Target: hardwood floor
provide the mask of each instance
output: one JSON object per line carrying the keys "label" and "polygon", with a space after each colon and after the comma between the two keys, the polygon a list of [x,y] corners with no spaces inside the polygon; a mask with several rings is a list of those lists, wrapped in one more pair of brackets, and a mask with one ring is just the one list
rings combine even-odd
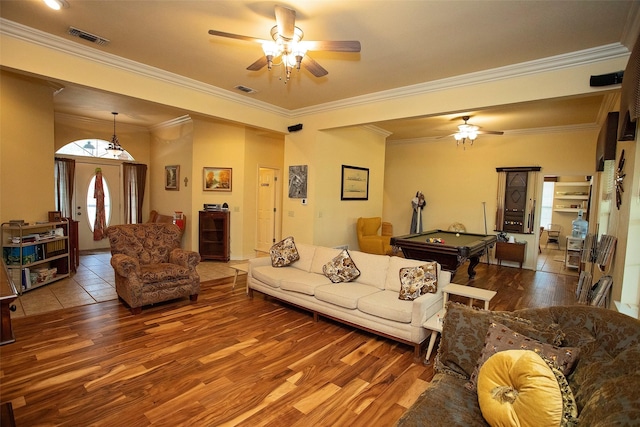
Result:
{"label": "hardwood floor", "polygon": [[[178,426],[183,425],[196,426],[392,426],[433,378],[433,366],[414,363],[412,347],[401,344],[324,319],[314,323],[311,314],[260,296],[249,301],[244,292],[245,276],[241,276],[234,292],[231,288],[232,278],[206,282],[197,303],[191,305],[187,299],[144,309],[141,315],[135,316],[116,300],[14,319],[15,343],[0,347],[0,395],[3,402],[12,401],[17,426]],[[473,282],[460,273],[455,282],[498,291],[489,308],[502,310],[573,303],[577,277],[481,264]]]}

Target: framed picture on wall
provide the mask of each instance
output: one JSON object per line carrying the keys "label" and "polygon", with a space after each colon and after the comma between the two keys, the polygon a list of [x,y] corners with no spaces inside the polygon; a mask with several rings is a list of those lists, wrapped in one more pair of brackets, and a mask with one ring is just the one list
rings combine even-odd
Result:
{"label": "framed picture on wall", "polygon": [[360,167],[342,165],[341,196],[341,200],[368,200],[369,169]]}
{"label": "framed picture on wall", "polygon": [[299,165],[297,166],[289,166],[289,198],[307,198],[307,185],[308,165]]}
{"label": "framed picture on wall", "polygon": [[207,167],[203,167],[203,191],[217,191],[232,192],[232,168]]}
{"label": "framed picture on wall", "polygon": [[169,166],[165,166],[165,190],[172,190],[179,191],[179,179],[180,165],[171,165]]}

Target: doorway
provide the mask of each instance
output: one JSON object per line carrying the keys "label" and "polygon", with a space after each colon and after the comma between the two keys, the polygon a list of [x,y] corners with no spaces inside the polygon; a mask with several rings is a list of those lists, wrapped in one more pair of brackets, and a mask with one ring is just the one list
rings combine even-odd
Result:
{"label": "doorway", "polygon": [[258,195],[257,216],[256,251],[267,252],[274,243],[279,240],[280,226],[280,213],[277,207],[278,201],[278,190],[277,185],[279,181],[279,170],[271,168],[259,167]]}
{"label": "doorway", "polygon": [[[572,223],[580,213],[588,214],[591,195],[591,176],[581,176],[545,175],[543,184],[542,199],[540,215],[540,251],[537,261],[537,270],[540,271],[579,276],[579,268],[568,262],[567,253],[567,237],[571,237]],[[549,229],[555,230],[557,237],[549,239]]]}
{"label": "doorway", "polygon": [[120,165],[76,162],[76,168],[73,201],[74,211],[74,220],[78,220],[78,229],[79,251],[109,248],[109,243],[107,238],[97,241],[93,241],[93,224],[95,220],[95,201],[93,194],[96,168],[100,167],[102,171],[105,190],[106,225],[121,223],[121,194]]}

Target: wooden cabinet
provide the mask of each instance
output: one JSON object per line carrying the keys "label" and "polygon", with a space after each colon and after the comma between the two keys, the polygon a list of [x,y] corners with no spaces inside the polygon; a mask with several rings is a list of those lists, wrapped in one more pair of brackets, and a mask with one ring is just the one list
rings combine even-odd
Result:
{"label": "wooden cabinet", "polygon": [[524,261],[525,254],[526,242],[519,243],[517,242],[513,243],[505,242],[496,242],[496,246],[495,257],[498,261],[499,266],[502,260],[517,262],[519,263],[521,268]]}
{"label": "wooden cabinet", "polygon": [[227,211],[199,211],[199,252],[203,260],[210,260],[229,261],[230,257],[230,213]]}
{"label": "wooden cabinet", "polygon": [[69,236],[68,238],[69,226],[67,220],[59,222],[46,222],[30,225],[7,223],[2,223],[2,236],[3,258],[6,264],[11,279],[18,289],[19,293],[33,289],[70,276]]}

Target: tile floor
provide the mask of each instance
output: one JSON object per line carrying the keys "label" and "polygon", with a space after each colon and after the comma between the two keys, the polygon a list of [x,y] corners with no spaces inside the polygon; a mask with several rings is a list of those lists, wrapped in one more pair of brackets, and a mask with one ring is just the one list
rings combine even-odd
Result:
{"label": "tile floor", "polygon": [[[12,318],[22,317],[81,305],[85,305],[109,300],[116,299],[114,272],[110,264],[110,252],[106,251],[88,252],[80,255],[80,264],[75,274],[70,277],[24,293],[15,300],[16,311],[11,313]],[[236,271],[228,266],[243,263],[247,261],[232,261],[228,263],[203,261],[197,267],[202,282],[221,278],[234,276]]]}
{"label": "tile floor", "polygon": [[559,274],[579,276],[579,272],[578,269],[572,268],[566,268],[564,263],[565,255],[564,249],[560,250],[551,247],[545,248],[543,244],[541,248],[542,253],[539,254],[537,262],[537,271],[549,272]]}

